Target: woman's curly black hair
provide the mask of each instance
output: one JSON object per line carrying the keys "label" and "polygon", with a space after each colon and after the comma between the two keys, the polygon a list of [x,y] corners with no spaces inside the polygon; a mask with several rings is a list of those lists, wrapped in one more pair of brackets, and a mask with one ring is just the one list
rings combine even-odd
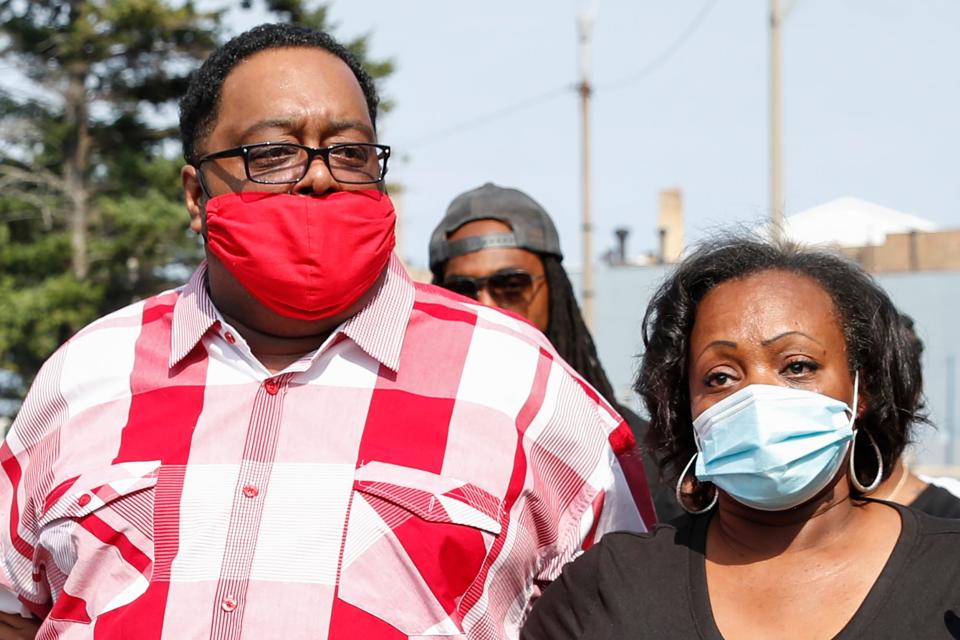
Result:
{"label": "woman's curly black hair", "polygon": [[[771,270],[792,272],[814,279],[830,294],[842,324],[851,372],[859,371],[860,394],[866,401],[865,411],[857,420],[858,429],[872,435],[881,452],[885,478],[910,440],[912,424],[927,421],[923,412],[920,352],[922,348],[908,318],[902,316],[877,282],[859,266],[837,255],[788,243],[776,244],[744,233],[713,238],[703,243],[677,266],[649,303],[641,326],[645,349],[634,389],[642,397],[651,419],[646,441],[658,463],[661,477],[675,481],[695,452],[688,382],[689,340],[695,323],[698,304],[711,289],[724,282]],[[875,457],[867,437],[858,437],[856,447],[857,470],[863,483],[868,485],[876,474]],[[708,483],[694,483],[692,502],[700,508],[708,503],[712,493]]]}

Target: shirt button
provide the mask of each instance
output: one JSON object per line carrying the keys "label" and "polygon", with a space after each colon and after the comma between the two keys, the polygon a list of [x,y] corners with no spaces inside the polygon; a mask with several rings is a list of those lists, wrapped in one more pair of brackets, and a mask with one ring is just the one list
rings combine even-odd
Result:
{"label": "shirt button", "polygon": [[244,495],[248,498],[253,498],[258,495],[259,491],[257,487],[253,485],[245,485],[242,491]]}
{"label": "shirt button", "polygon": [[279,385],[277,381],[271,378],[264,382],[264,387],[266,391],[269,395],[276,395],[279,389]]}
{"label": "shirt button", "polygon": [[83,507],[87,505],[91,502],[91,496],[88,494],[84,494],[79,497],[77,502],[80,507]]}
{"label": "shirt button", "polygon": [[227,596],[222,599],[221,606],[222,610],[228,613],[233,612],[237,608],[238,604],[234,597],[230,596]]}
{"label": "shirt button", "polygon": [[232,332],[227,331],[224,335],[224,339],[230,344],[234,344],[236,341],[235,337],[232,333]]}

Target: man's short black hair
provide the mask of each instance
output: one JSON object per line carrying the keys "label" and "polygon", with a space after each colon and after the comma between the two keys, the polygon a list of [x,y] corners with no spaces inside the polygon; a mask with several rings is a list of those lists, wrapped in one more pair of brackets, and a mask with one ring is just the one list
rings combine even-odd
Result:
{"label": "man's short black hair", "polygon": [[184,158],[192,165],[200,155],[200,141],[212,131],[217,116],[223,83],[231,71],[242,61],[263,50],[290,47],[313,47],[325,50],[342,60],[353,72],[364,94],[371,120],[375,129],[379,97],[373,80],[354,55],[327,33],[297,25],[280,23],[260,25],[235,37],[213,52],[210,56],[192,76],[187,90],[180,102],[180,127]]}

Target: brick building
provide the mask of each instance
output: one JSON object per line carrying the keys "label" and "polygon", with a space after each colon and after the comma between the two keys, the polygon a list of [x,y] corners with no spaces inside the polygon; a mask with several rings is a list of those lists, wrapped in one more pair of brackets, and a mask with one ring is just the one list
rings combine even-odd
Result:
{"label": "brick building", "polygon": [[855,260],[869,271],[876,273],[916,271],[960,271],[960,228],[941,230],[931,221],[847,196],[789,216],[784,225],[785,235],[795,241],[832,248]]}

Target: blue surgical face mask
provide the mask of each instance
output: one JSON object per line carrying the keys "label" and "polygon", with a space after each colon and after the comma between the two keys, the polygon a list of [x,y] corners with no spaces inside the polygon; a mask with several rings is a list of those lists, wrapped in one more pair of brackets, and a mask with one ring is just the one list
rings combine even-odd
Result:
{"label": "blue surgical face mask", "polygon": [[[785,510],[802,504],[824,489],[838,473],[853,435],[854,411],[843,402],[815,392],[779,386],[751,385],[725,398],[698,415],[693,423],[698,451],[695,473],[698,480],[711,482],[738,501],[752,508],[769,511]],[[857,405],[858,375],[855,381],[853,407]]]}

